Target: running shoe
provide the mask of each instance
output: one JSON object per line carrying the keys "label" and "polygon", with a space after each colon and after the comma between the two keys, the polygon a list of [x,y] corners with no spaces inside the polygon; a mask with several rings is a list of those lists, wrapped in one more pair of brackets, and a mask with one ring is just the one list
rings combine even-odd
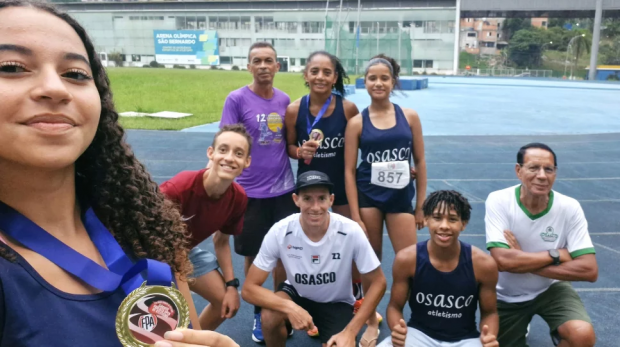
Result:
{"label": "running shoe", "polygon": [[258,313],[254,315],[254,323],[252,335],[252,340],[257,343],[264,343],[264,337],[262,331],[261,313]]}
{"label": "running shoe", "polygon": [[[354,309],[353,313],[356,314],[363,302],[364,298],[357,300],[354,305]],[[376,311],[376,316],[379,324],[381,324],[383,320],[383,319],[382,315],[377,312]]]}

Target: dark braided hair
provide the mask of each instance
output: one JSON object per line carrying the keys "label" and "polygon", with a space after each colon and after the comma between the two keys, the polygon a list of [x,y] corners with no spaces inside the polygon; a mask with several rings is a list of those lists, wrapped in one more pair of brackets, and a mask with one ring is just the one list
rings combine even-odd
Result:
{"label": "dark braided hair", "polygon": [[431,216],[436,208],[440,208],[440,214],[444,214],[449,213],[449,209],[453,208],[464,223],[469,221],[472,207],[464,196],[458,192],[453,190],[440,190],[432,193],[427,197],[423,205],[423,212],[425,217]]}
{"label": "dark braided hair", "polygon": [[392,94],[394,94],[396,90],[401,90],[400,76],[401,68],[395,59],[388,56],[382,53],[371,58],[370,61],[371,62],[367,67],[365,73],[365,78],[367,75],[370,67],[382,63],[379,61],[373,63],[373,60],[378,59],[382,59],[388,62],[392,66],[388,66],[392,74],[392,77],[395,81],[395,85],[393,91],[392,89]]}
{"label": "dark braided hair", "polygon": [[[345,80],[349,83],[349,78],[347,73],[340,61],[336,56],[326,51],[315,51],[309,55],[306,61],[306,66],[304,70],[305,75],[308,71],[308,66],[310,62],[314,57],[318,55],[322,55],[328,57],[332,64],[337,75],[337,79],[335,85],[334,83],[333,89],[337,91],[342,97],[345,97]],[[305,82],[306,87],[309,87],[309,83]]]}
{"label": "dark braided hair", "polygon": [[[94,82],[100,95],[101,113],[97,130],[93,141],[75,163],[76,191],[81,200],[90,204],[102,222],[111,232],[124,250],[138,258],[151,258],[169,264],[173,270],[184,278],[191,274],[192,268],[188,259],[189,235],[178,211],[170,201],[166,199],[143,165],[137,160],[128,144],[124,140],[125,132],[118,122],[118,116],[113,103],[109,80],[92,43],[83,27],[71,17],[46,3],[20,0],[2,0],[0,4],[0,9],[12,7],[28,7],[49,13],[63,20],[75,30],[85,47],[93,74]],[[7,247],[0,247],[0,256],[14,261],[16,255]]]}

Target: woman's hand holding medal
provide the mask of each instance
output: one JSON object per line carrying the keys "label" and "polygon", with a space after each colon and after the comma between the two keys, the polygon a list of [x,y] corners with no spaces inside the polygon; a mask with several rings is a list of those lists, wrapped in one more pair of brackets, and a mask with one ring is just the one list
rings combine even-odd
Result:
{"label": "woman's hand holding medal", "polygon": [[229,337],[212,331],[202,330],[178,329],[178,330],[166,332],[164,336],[165,340],[159,341],[153,346],[157,347],[238,347],[240,346]]}
{"label": "woman's hand holding medal", "polygon": [[305,160],[304,161],[306,165],[309,165],[320,145],[320,142],[316,140],[311,139],[311,140],[305,142],[300,149],[300,157]]}

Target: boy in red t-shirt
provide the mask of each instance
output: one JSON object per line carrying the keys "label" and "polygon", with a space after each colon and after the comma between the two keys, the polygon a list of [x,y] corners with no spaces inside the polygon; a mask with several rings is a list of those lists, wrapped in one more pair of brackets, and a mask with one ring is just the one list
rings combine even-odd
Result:
{"label": "boy in red t-shirt", "polygon": [[[201,328],[207,330],[215,330],[225,319],[234,317],[240,305],[238,290],[239,282],[234,276],[229,241],[230,235],[237,235],[241,232],[247,204],[247,197],[243,188],[233,180],[250,164],[251,138],[242,124],[226,125],[215,135],[212,146],[207,149],[209,164],[207,168],[197,171],[183,171],[161,185],[161,190],[167,197],[180,205],[180,211],[192,235],[191,244],[192,249],[189,256],[194,268],[194,283],[190,285],[190,289],[207,300],[209,304],[200,315]],[[216,255],[197,247],[197,245],[212,236]],[[219,266],[222,272],[217,271]]]}

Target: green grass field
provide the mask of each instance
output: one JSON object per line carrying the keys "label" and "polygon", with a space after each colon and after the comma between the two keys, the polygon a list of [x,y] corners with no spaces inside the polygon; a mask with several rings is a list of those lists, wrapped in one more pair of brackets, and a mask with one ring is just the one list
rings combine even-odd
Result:
{"label": "green grass field", "polygon": [[[173,111],[193,114],[193,116],[180,119],[163,119],[147,117],[121,117],[121,124],[128,129],[143,129],[176,130],[207,123],[219,121],[226,97],[230,92],[252,82],[252,77],[248,71],[201,70],[130,68],[108,68],[107,72],[111,81],[111,85],[116,108],[119,113],[129,111],[152,113],[163,111]],[[292,101],[308,93],[301,73],[277,73],[274,86],[288,94]]]}

